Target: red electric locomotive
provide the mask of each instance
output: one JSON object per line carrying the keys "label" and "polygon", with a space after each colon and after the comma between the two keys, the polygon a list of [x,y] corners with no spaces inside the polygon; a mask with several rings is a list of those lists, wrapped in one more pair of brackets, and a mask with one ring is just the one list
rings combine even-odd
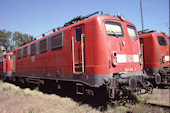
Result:
{"label": "red electric locomotive", "polygon": [[139,36],[140,37],[141,47],[143,51],[144,67],[144,69],[148,75],[156,75],[157,77],[161,77],[157,84],[158,84],[162,81],[163,82],[167,81],[166,82],[170,81],[170,77],[168,73],[170,72],[170,62],[169,51],[170,45],[168,41],[168,36],[163,33],[159,33],[152,31],[148,31],[150,32],[141,32]]}
{"label": "red electric locomotive", "polygon": [[7,53],[3,55],[0,56],[0,77],[3,81],[4,79],[4,77],[11,77],[12,75],[13,64],[12,57],[13,59],[13,54],[14,53],[10,52],[8,53]]}
{"label": "red electric locomotive", "polygon": [[[42,84],[47,80],[52,80],[56,81],[58,85],[53,87],[63,88],[66,83],[71,83],[75,90],[76,94],[82,94],[95,95],[95,91],[102,89],[103,91],[99,92],[101,95],[107,93],[109,98],[114,98],[116,94],[122,94],[121,91],[123,90],[136,91],[138,86],[146,86],[144,87],[147,91],[151,90],[148,82],[144,82],[145,78],[149,78],[143,74],[142,69],[142,58],[140,55],[140,44],[135,25],[132,23],[126,20],[121,16],[116,17],[107,15],[99,15],[89,18],[87,18],[99,12],[97,12],[92,14],[85,17],[79,16],[64,24],[64,26],[50,34],[32,42],[18,48],[14,52],[14,64],[13,77],[20,81],[24,82],[28,82]],[[71,88],[71,85],[68,85],[67,88]]]}

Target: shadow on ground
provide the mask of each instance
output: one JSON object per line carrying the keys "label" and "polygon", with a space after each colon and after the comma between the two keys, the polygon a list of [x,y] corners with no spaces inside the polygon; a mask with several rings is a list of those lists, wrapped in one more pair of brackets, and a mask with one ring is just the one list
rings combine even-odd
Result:
{"label": "shadow on ground", "polygon": [[[46,94],[55,94],[61,97],[68,97],[72,99],[78,103],[79,103],[79,105],[87,104],[92,107],[101,111],[105,111],[109,108],[111,107],[113,108],[117,106],[123,106],[127,104],[127,103],[131,103],[136,104],[138,101],[136,96],[134,95],[125,96],[124,98],[118,98],[115,100],[110,101],[110,100],[107,99],[100,96],[100,94],[97,96],[88,96],[76,95],[73,90],[72,90],[69,88],[62,90],[58,90],[56,86],[56,83],[50,82],[45,83],[45,85],[41,85],[39,86],[36,84],[32,84],[24,83],[24,84],[20,82],[14,82],[6,81],[8,82],[20,87],[20,88],[24,89],[25,88],[30,88],[31,90],[35,90],[40,91]],[[103,92],[98,92],[101,93]]]}

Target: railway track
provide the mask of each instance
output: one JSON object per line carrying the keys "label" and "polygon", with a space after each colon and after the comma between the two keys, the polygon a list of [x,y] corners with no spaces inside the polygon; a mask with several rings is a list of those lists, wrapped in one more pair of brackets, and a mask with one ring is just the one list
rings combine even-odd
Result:
{"label": "railway track", "polygon": [[170,110],[170,106],[166,105],[157,104],[153,103],[146,103],[148,102],[144,103],[144,104],[149,106],[158,107],[165,108]]}
{"label": "railway track", "polygon": [[170,89],[170,83],[161,83],[158,87],[158,88],[163,89]]}

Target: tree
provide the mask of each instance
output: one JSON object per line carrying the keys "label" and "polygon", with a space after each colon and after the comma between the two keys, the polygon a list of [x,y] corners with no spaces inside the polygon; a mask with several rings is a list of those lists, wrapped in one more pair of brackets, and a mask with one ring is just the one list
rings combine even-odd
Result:
{"label": "tree", "polygon": [[0,53],[3,53],[2,48],[4,48],[4,51],[7,52],[19,47],[23,45],[32,41],[33,41],[34,37],[33,39],[33,36],[26,34],[25,34],[18,32],[13,33],[9,31],[1,30],[0,31]]}
{"label": "tree", "polygon": [[[13,48],[13,44],[11,43],[12,37],[12,32],[3,30],[1,30],[0,33],[0,43],[1,49],[4,48],[4,51],[8,51]],[[2,50],[1,51],[2,53]]]}
{"label": "tree", "polygon": [[33,36],[31,36],[27,34],[23,34],[19,32],[15,32],[13,35],[13,40],[15,43],[15,48],[23,45],[32,41],[33,41]]}

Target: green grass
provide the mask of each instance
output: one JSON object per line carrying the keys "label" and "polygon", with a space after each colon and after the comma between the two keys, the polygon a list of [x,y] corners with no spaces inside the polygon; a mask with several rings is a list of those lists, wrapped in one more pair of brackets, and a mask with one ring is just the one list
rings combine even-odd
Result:
{"label": "green grass", "polygon": [[110,110],[112,108],[111,104],[107,104],[107,110]]}
{"label": "green grass", "polygon": [[39,92],[39,87],[36,87],[32,90]]}
{"label": "green grass", "polygon": [[14,95],[17,96],[21,96],[23,92],[18,90],[14,92]]}
{"label": "green grass", "polygon": [[29,93],[24,93],[24,97],[25,96],[31,97],[32,95]]}
{"label": "green grass", "polygon": [[29,109],[28,113],[34,113],[34,109]]}
{"label": "green grass", "polygon": [[27,97],[33,96],[29,93],[25,93],[23,90],[18,90],[14,92],[14,95],[17,96],[29,96]]}
{"label": "green grass", "polygon": [[3,87],[2,90],[5,91],[6,91],[6,92],[11,90],[11,87]]}
{"label": "green grass", "polygon": [[127,112],[127,108],[123,106],[118,106],[120,107],[116,107],[116,113],[126,113]]}

